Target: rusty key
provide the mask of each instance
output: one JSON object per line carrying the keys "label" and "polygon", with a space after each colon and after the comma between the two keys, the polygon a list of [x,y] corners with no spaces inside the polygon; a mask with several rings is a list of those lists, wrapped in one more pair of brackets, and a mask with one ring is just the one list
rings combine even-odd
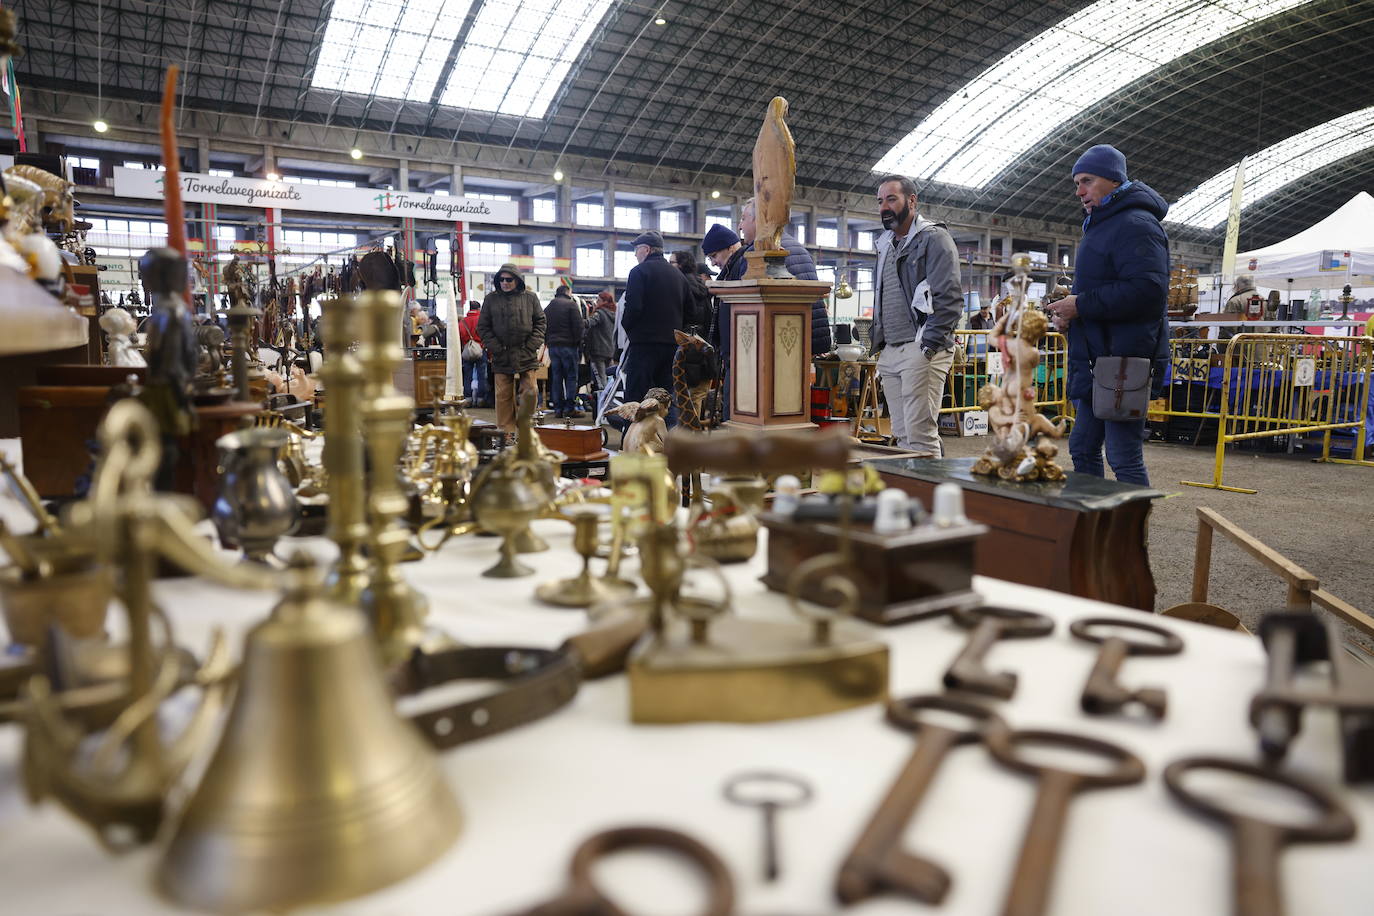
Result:
{"label": "rusty key", "polygon": [[[1127,785],[1143,781],[1146,769],[1140,759],[1125,749],[1107,742],[1074,734],[1040,730],[1021,730],[1013,732],[990,732],[985,739],[995,759],[1007,767],[1037,776],[1039,784],[1035,804],[1001,916],[1041,916],[1046,910],[1058,848],[1072,798],[1078,791]],[[1115,760],[1118,766],[1105,773],[1077,772],[1040,764],[1017,754],[1020,745],[1036,745],[1069,748]]]}
{"label": "rusty key", "polygon": [[[901,844],[903,834],[948,751],[958,745],[980,741],[989,731],[1008,729],[1000,716],[972,701],[941,695],[922,695],[893,700],[886,707],[889,724],[915,733],[918,745],[839,869],[835,893],[842,903],[853,904],[885,891],[904,893],[927,904],[938,904],[946,894],[952,880],[940,865],[904,851]],[[924,710],[940,710],[972,719],[973,727],[963,730],[923,721],[919,715]]]}
{"label": "rusty key", "polygon": [[[1128,655],[1161,656],[1177,654],[1183,650],[1183,642],[1176,634],[1164,628],[1150,624],[1116,618],[1094,617],[1074,621],[1070,627],[1071,634],[1080,640],[1101,645],[1101,649],[1081,695],[1080,706],[1085,713],[1099,715],[1116,713],[1131,702],[1139,703],[1155,719],[1164,719],[1167,709],[1167,695],[1162,688],[1146,687],[1130,691],[1115,680],[1120,667]],[[1092,632],[1095,627],[1119,627],[1143,631],[1160,637],[1163,642],[1128,640],[1118,635],[1106,636]]]}
{"label": "rusty key", "polygon": [[998,640],[1039,637],[1051,634],[1055,623],[1050,617],[1027,611],[988,606],[971,609],[951,611],[951,616],[959,627],[972,630],[967,643],[944,675],[943,682],[947,688],[958,689],[1010,700],[1018,684],[1015,672],[993,672],[988,670],[984,662],[985,655]]}
{"label": "rusty key", "polygon": [[[1237,916],[1281,916],[1283,911],[1279,872],[1279,853],[1285,844],[1300,842],[1337,842],[1352,839],[1357,831],[1355,821],[1334,795],[1319,785],[1292,775],[1235,760],[1202,756],[1175,761],[1165,769],[1163,778],[1167,789],[1181,803],[1207,816],[1225,822],[1232,832],[1234,899],[1233,913]],[[1184,786],[1186,773],[1204,769],[1225,771],[1280,785],[1306,796],[1322,813],[1313,823],[1300,826],[1270,822],[1247,816],[1200,795]]]}
{"label": "rusty key", "polygon": [[763,827],[763,846],[764,880],[770,882],[775,881],[780,873],[776,818],[779,810],[804,805],[810,801],[813,793],[809,783],[797,776],[775,771],[751,771],[734,776],[725,784],[724,793],[727,800],[733,804],[750,807],[757,807],[762,811]]}

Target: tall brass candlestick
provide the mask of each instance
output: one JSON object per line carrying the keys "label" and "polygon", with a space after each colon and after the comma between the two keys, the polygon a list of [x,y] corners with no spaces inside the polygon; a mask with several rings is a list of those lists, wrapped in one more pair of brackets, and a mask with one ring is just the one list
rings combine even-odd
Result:
{"label": "tall brass candlestick", "polygon": [[363,478],[364,468],[360,410],[362,388],[365,383],[364,370],[357,356],[348,349],[359,336],[358,307],[353,296],[322,301],[323,331],[327,356],[319,372],[325,383],[328,400],[325,419],[326,433],[322,461],[327,472],[328,510],[328,535],[338,546],[340,554],[332,576],[331,597],[339,603],[356,607],[369,583],[368,565],[363,552],[368,536]]}
{"label": "tall brass candlestick", "polygon": [[372,564],[370,588],[363,594],[363,607],[370,614],[385,665],[403,662],[426,640],[422,622],[428,602],[406,582],[398,566],[409,545],[409,531],[398,520],[408,509],[408,500],[398,480],[397,468],[409,429],[414,400],[397,392],[392,383],[393,372],[404,362],[399,338],[402,300],[394,290],[363,293],[359,298],[365,329],[361,359],[366,380],[362,420],[370,461],[368,508],[369,540]]}

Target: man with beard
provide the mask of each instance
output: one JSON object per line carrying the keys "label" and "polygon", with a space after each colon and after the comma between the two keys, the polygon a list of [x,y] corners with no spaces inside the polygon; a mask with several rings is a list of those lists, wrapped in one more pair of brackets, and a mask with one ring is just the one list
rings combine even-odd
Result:
{"label": "man with beard", "polygon": [[909,177],[890,175],[880,178],[876,197],[885,231],[878,239],[874,314],[871,332],[874,352],[880,352],[877,366],[890,416],[893,445],[927,456],[942,457],[943,451],[936,423],[946,380],[954,358],[954,329],[964,309],[957,247],[945,226],[921,218],[917,212],[917,186]]}

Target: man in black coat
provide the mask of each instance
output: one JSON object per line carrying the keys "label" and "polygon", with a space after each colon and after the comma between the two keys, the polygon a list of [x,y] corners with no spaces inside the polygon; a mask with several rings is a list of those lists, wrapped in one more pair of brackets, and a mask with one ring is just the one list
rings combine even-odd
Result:
{"label": "man in black coat", "polygon": [[581,309],[572,298],[567,286],[560,286],[550,304],[545,308],[546,328],[545,343],[547,347],[550,361],[548,400],[555,409],[555,416],[562,418],[580,418],[586,415],[576,407],[578,369],[584,325]]}
{"label": "man in black coat", "polygon": [[[787,230],[782,233],[780,244],[788,253],[785,263],[786,270],[796,279],[807,280],[818,280],[818,275],[811,253]],[[811,341],[813,358],[832,351],[832,339],[829,316],[825,297],[813,301],[811,320]],[[755,241],[756,227],[755,201],[751,198],[745,205],[741,215],[740,238],[752,248]]]}
{"label": "man in black coat", "polygon": [[661,233],[648,231],[634,238],[634,253],[639,264],[629,272],[621,322],[629,343],[624,359],[625,401],[639,401],[651,387],[661,387],[672,391],[672,364],[677,345],[673,332],[683,329],[683,316],[689,293],[685,275],[665,259],[663,252],[664,244]]}

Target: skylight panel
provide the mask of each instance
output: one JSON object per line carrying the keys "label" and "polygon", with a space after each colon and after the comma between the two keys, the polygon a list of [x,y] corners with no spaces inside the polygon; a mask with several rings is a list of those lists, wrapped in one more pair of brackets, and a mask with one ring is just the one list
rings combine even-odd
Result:
{"label": "skylight panel", "polygon": [[321,45],[311,88],[343,91],[387,98],[430,101],[441,71],[469,9],[472,0],[335,0]]}
{"label": "skylight panel", "polygon": [[[1241,208],[1249,207],[1308,173],[1374,146],[1374,106],[1327,122],[1287,138],[1247,158]],[[1228,215],[1235,173],[1234,166],[1211,177],[1171,206],[1167,220],[1209,230],[1225,221]]]}
{"label": "skylight panel", "polygon": [[487,0],[480,9],[460,51],[448,83],[440,100],[443,105],[541,119],[610,4],[611,0]]}
{"label": "skylight panel", "polygon": [[1152,4],[1136,0],[1099,0],[1027,42],[952,95],[874,165],[874,172],[895,172],[956,185],[984,188],[1012,163],[1077,114],[1144,75],[1215,40],[1312,0],[1161,0]]}

